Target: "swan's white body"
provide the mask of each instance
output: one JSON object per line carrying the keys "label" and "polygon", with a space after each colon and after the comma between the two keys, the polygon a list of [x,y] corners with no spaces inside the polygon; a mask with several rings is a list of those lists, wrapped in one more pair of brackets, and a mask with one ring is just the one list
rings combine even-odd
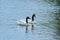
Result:
{"label": "swan's white body", "polygon": [[20,19],[22,20],[18,20],[17,23],[21,25],[25,25],[23,26],[27,25],[31,25],[29,24],[31,21],[32,20],[28,19],[28,23],[26,23],[26,19]]}
{"label": "swan's white body", "polygon": [[31,21],[30,24],[36,24],[36,21]]}
{"label": "swan's white body", "polygon": [[28,23],[26,23],[26,19],[20,19],[22,20],[18,20],[17,23],[17,24],[22,25],[24,25],[25,27],[25,25],[36,24],[36,21],[32,21],[29,19],[28,18]]}

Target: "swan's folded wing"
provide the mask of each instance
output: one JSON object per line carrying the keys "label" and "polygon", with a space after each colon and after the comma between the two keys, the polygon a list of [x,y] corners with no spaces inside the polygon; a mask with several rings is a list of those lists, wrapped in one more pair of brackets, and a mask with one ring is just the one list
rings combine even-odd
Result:
{"label": "swan's folded wing", "polygon": [[26,21],[27,20],[23,19],[18,21],[22,22],[20,23],[26,23]]}
{"label": "swan's folded wing", "polygon": [[25,24],[26,22],[26,20],[24,19],[20,20],[18,20],[17,23],[20,24]]}

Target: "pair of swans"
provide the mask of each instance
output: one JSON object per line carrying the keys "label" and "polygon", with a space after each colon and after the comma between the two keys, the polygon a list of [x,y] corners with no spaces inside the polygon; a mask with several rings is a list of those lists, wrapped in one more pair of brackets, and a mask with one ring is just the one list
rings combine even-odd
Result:
{"label": "pair of swans", "polygon": [[26,19],[22,19],[16,22],[19,23],[17,24],[24,26],[32,24],[35,24],[36,23],[35,19],[36,15],[34,13],[32,16],[32,21],[31,18],[27,16]]}

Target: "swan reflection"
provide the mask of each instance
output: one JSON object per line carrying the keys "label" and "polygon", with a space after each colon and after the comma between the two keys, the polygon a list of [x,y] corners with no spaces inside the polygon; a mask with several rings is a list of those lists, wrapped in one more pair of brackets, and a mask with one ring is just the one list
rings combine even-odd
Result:
{"label": "swan reflection", "polygon": [[35,25],[36,24],[32,24],[31,27],[31,32],[34,33]]}
{"label": "swan reflection", "polygon": [[26,29],[26,33],[28,33],[28,28],[29,26],[27,24]]}

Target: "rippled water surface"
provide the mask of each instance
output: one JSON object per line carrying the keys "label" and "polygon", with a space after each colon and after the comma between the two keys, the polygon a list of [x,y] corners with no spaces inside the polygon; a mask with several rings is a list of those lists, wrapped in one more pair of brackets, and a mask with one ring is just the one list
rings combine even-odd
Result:
{"label": "rippled water surface", "polygon": [[[60,7],[58,6],[53,6],[56,4],[51,3],[53,4],[50,4],[42,0],[0,0],[0,40],[60,40],[60,14],[59,10],[60,12]],[[36,15],[36,19],[34,20],[38,23],[34,24],[32,24],[29,26],[23,26],[17,25],[17,20],[26,18],[27,16],[31,17],[34,12]]]}

